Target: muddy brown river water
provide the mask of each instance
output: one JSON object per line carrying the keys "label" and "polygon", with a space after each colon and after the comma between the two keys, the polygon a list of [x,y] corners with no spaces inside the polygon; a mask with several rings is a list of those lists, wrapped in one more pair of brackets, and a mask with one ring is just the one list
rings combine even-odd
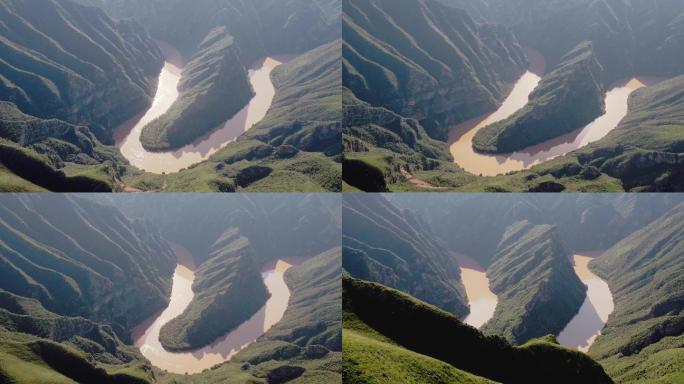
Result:
{"label": "muddy brown river water", "polygon": [[628,112],[628,99],[632,92],[642,87],[658,83],[660,79],[646,78],[638,78],[626,79],[611,86],[605,97],[606,105],[606,112],[587,126],[570,133],[514,153],[498,155],[479,153],[472,146],[473,138],[479,130],[493,123],[506,119],[528,103],[530,95],[540,82],[545,70],[544,58],[534,50],[526,49],[528,60],[531,64],[530,69],[520,77],[509,95],[498,110],[492,113],[458,125],[450,131],[449,140],[450,151],[456,163],[468,172],[476,175],[491,176],[528,169],[534,166],[566,154],[603,138],[618,125]]}
{"label": "muddy brown river water", "polygon": [[179,96],[177,88],[181,78],[181,74],[184,63],[179,52],[168,44],[160,43],[166,61],[159,78],[157,90],[151,107],[144,113],[124,123],[114,131],[114,140],[124,157],[133,165],[143,170],[157,174],[177,172],[192,165],[203,161],[223,147],[230,143],[264,118],[272,103],[276,91],[271,79],[271,72],[289,58],[283,57],[269,57],[259,60],[250,67],[248,73],[250,82],[256,94],[245,107],[229,120],[211,132],[199,138],[192,143],[176,150],[163,152],[148,152],[142,145],[140,138],[144,126],[162,115],[169,109]]}
{"label": "muddy brown river water", "polygon": [[570,348],[577,349],[584,352],[587,352],[595,340],[600,334],[614,308],[613,296],[607,283],[591,271],[588,266],[589,262],[594,258],[600,255],[603,252],[594,252],[590,253],[573,255],[573,264],[575,272],[580,279],[587,287],[587,295],[579,311],[558,336],[559,343]]}
{"label": "muddy brown river water", "polygon": [[284,280],[284,274],[292,265],[282,260],[262,271],[262,278],[271,296],[263,307],[249,319],[227,334],[205,347],[186,352],[171,352],[164,349],[159,340],[160,329],[171,320],[182,314],[194,297],[192,286],[195,277],[193,259],[192,255],[182,246],[175,244],[174,247],[179,261],[173,277],[173,286],[169,304],[166,309],[136,327],[133,331],[134,344],[149,361],[155,366],[173,373],[188,374],[196,373],[229,360],[237,353],[266,332],[283,317],[289,302],[290,292]]}
{"label": "muddy brown river water", "polygon": [[456,253],[453,253],[461,271],[461,278],[465,287],[470,308],[470,312],[463,320],[463,322],[479,329],[493,316],[497,303],[497,296],[489,289],[489,281],[486,275],[485,269],[475,260],[468,256]]}

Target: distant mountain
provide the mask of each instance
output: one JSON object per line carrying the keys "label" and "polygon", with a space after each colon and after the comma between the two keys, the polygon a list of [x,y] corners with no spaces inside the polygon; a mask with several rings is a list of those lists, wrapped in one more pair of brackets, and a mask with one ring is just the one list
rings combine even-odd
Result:
{"label": "distant mountain", "polygon": [[626,77],[656,75],[669,77],[684,73],[681,48],[684,41],[682,18],[684,14],[684,0],[642,0],[638,1],[620,0],[572,0],[568,1],[512,0],[439,0],[444,3],[469,10],[478,19],[502,24],[511,27],[522,42],[542,52],[549,63],[554,66],[562,61],[563,57],[582,41],[591,41],[594,46],[597,59],[604,67],[603,78],[607,85]]}
{"label": "distant mountain", "polygon": [[[408,194],[388,195],[388,199],[399,208],[411,211],[420,216],[429,226],[430,231],[450,250],[466,254],[476,259],[484,266],[489,266],[498,248],[498,242],[508,227],[522,220],[537,225],[552,225],[557,228],[556,233],[571,250],[578,252],[605,250],[635,231],[642,228],[661,216],[683,201],[677,194],[617,194],[585,194],[539,195],[533,194],[513,195],[459,194],[457,198],[449,195],[434,194],[428,199]],[[493,216],[498,220],[492,221]]]}
{"label": "distant mountain", "polygon": [[559,346],[553,337],[534,340],[520,347],[514,347],[498,336],[485,336],[475,329],[462,323],[452,315],[403,293],[377,284],[343,277],[343,344],[345,352],[343,359],[343,382],[362,383],[377,380],[401,381],[410,380],[417,383],[454,382],[481,383],[499,382],[512,383],[545,382],[572,383],[582,382],[601,383],[613,383],[599,365],[586,355]]}
{"label": "distant mountain", "polygon": [[344,197],[343,206],[343,268],[354,277],[377,282],[409,293],[446,311],[462,316],[468,313],[467,300],[456,261],[425,227],[420,217],[398,209],[381,196],[356,196],[352,194]]}
{"label": "distant mountain", "polygon": [[684,367],[684,359],[681,353],[684,343],[684,304],[682,300],[684,296],[681,272],[684,268],[682,229],[684,221],[684,205],[679,205],[659,219],[621,241],[599,258],[590,263],[590,267],[608,281],[615,298],[615,310],[611,315],[605,328],[590,350],[590,354],[605,366],[609,374],[622,383],[637,383],[676,382]]}
{"label": "distant mountain", "polygon": [[135,19],[148,28],[153,36],[167,42],[176,47],[187,57],[197,52],[199,45],[211,31],[218,27],[225,27],[239,48],[244,65],[248,65],[265,55],[303,53],[339,38],[340,32],[341,5],[340,0],[254,0],[250,1],[238,0],[217,1],[213,0],[201,0],[191,3],[181,0],[80,0],[103,8],[113,17],[119,19]]}
{"label": "distant mountain", "polygon": [[339,204],[341,198],[333,194],[288,194],[282,195],[264,194],[260,195],[238,194],[231,198],[220,194],[198,194],[186,196],[181,194],[164,194],[160,196],[139,194],[125,199],[114,199],[110,202],[132,217],[145,218],[155,223],[164,236],[177,242],[189,250],[200,264],[211,257],[213,252],[222,250],[221,243],[217,241],[229,233],[231,228],[239,228],[240,234],[248,239],[254,251],[254,257],[258,266],[283,258],[318,254],[340,245],[341,215]]}

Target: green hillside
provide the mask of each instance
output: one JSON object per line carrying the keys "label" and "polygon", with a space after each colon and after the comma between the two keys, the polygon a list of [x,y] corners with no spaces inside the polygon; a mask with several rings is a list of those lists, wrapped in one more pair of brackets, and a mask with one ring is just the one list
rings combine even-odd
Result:
{"label": "green hillside", "polygon": [[135,325],[166,306],[176,256],[156,229],[146,222],[129,220],[115,209],[81,201],[69,196],[53,197],[46,195],[31,197],[19,195],[7,195],[2,198],[3,203],[0,211],[1,257],[3,279],[0,288],[17,295],[35,298],[48,310],[67,316],[81,316],[97,321],[110,322],[117,332]]}
{"label": "green hillside", "polygon": [[[343,358],[343,376],[346,382],[367,382],[376,383],[391,382],[392,377],[413,382],[464,383],[487,383],[492,381],[511,383],[546,382],[571,383],[583,382],[600,383],[613,383],[600,366],[585,354],[566,349],[556,344],[552,337],[536,340],[519,347],[513,347],[500,337],[486,336],[449,314],[410,296],[374,283],[343,277],[343,336],[345,351]],[[379,365],[388,362],[388,366]]]}
{"label": "green hillside", "polygon": [[[341,70],[339,60],[341,0],[242,1],[230,0],[226,4],[209,0],[191,3],[183,1],[124,0],[115,2],[95,0],[39,0],[32,2],[5,0],[0,4],[0,90],[0,147],[1,191],[49,191],[105,192],[135,189],[146,191],[254,192],[285,191],[337,191],[341,190],[340,95]],[[151,174],[130,166],[113,145],[112,129],[149,107],[164,58],[152,37],[177,47],[189,61],[180,83],[181,96],[169,111],[144,129],[142,140],[146,149],[167,150],[185,145],[212,130],[241,110],[253,95],[245,69],[264,56],[297,54],[297,58],[275,70],[271,76],[278,92],[269,113],[250,135],[228,146],[207,161],[172,176]],[[19,113],[26,115],[21,124],[14,121]],[[24,130],[28,142],[20,134]]]}
{"label": "green hillside", "polygon": [[146,222],[129,220],[115,209],[63,195],[4,195],[2,199],[0,214],[0,281],[0,381],[15,383],[147,383],[153,380],[154,374],[137,350],[128,345],[130,329],[167,305],[176,256],[156,229]]}
{"label": "green hillside", "polygon": [[[61,0],[43,0],[31,1],[3,0],[0,4],[0,161],[9,174],[0,181],[0,190],[23,191],[41,189],[57,191],[109,192],[117,188],[115,180],[126,161],[112,145],[112,130],[150,105],[156,86],[156,78],[162,66],[162,55],[154,42],[141,26],[133,22],[111,20],[100,10]],[[24,182],[10,182],[18,177]]]}
{"label": "green hillside", "polygon": [[684,372],[684,337],[682,333],[682,268],[682,226],[684,215],[684,206],[679,205],[660,219],[627,237],[589,265],[607,281],[615,297],[615,309],[602,333],[590,350],[590,354],[601,362],[611,376],[619,383],[676,383],[682,379]]}
{"label": "green hillside", "polygon": [[0,71],[2,75],[0,99],[16,104],[23,112],[41,118],[56,118],[72,123],[89,122],[95,133],[105,142],[110,130],[148,106],[155,89],[155,81],[162,65],[162,54],[147,33],[140,25],[127,21],[113,21],[101,10],[61,0],[38,0],[34,1],[4,0],[0,3],[0,24],[2,53],[0,57]]}
{"label": "green hillside", "polygon": [[404,180],[401,170],[430,172],[439,169],[457,173],[464,178],[461,182],[468,182],[469,177],[451,163],[451,156],[445,143],[450,127],[483,114],[499,105],[510,90],[513,82],[523,71],[527,62],[515,36],[503,27],[475,22],[463,11],[448,8],[433,0],[408,1],[344,0],[343,5],[343,138],[345,153],[345,182],[351,186],[368,191],[383,191]]}

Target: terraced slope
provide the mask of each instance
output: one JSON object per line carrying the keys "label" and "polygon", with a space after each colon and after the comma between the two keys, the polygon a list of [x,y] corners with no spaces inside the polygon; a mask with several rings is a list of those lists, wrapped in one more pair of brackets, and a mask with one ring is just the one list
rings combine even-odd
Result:
{"label": "terraced slope", "polygon": [[255,94],[248,80],[247,71],[241,59],[239,49],[236,45],[232,36],[227,33],[225,27],[218,27],[210,32],[199,45],[196,52],[184,67],[178,87],[179,97],[166,113],[144,127],[142,132],[141,141],[146,149],[156,151],[179,148],[192,142],[206,133],[210,132],[231,118],[245,106]]}
{"label": "terraced slope", "polygon": [[684,215],[684,206],[679,205],[659,219],[616,244],[601,257],[590,264],[591,268],[608,281],[615,298],[615,309],[604,329],[590,350],[590,354],[600,362],[618,383],[638,383],[675,382],[681,380],[684,369],[684,312],[681,271],[683,267],[682,231]]}
{"label": "terraced slope", "polygon": [[160,341],[167,350],[191,350],[206,346],[246,321],[264,305],[269,296],[268,292],[262,280],[248,239],[240,235],[238,229],[228,229],[213,245],[210,254],[195,272],[196,277],[192,288],[195,296],[183,314],[168,322],[160,331]]}
{"label": "terraced slope", "polygon": [[477,151],[493,153],[511,153],[565,134],[584,127],[605,112],[605,90],[602,82],[603,68],[596,59],[591,43],[584,42],[562,58],[562,62],[543,78],[537,87],[530,95],[530,100],[526,106],[505,120],[492,124],[477,132],[473,140],[473,146]]}
{"label": "terraced slope", "polygon": [[[404,380],[409,378],[418,383],[446,383],[450,382],[487,383],[492,381],[511,383],[544,382],[574,383],[578,382],[613,383],[601,366],[586,355],[560,347],[552,337],[534,340],[520,347],[513,347],[500,337],[484,335],[475,329],[462,323],[452,315],[403,293],[377,284],[343,277],[343,344],[346,352],[343,358],[343,377],[346,382],[354,383],[369,382],[386,382],[390,376]],[[380,368],[382,363],[389,363],[390,370]]]}
{"label": "terraced slope", "polygon": [[375,281],[409,293],[446,311],[461,316],[467,313],[467,300],[457,264],[451,256],[425,227],[419,216],[398,209],[380,196],[356,196],[352,194],[344,197],[343,206],[343,264],[346,271],[356,278]]}

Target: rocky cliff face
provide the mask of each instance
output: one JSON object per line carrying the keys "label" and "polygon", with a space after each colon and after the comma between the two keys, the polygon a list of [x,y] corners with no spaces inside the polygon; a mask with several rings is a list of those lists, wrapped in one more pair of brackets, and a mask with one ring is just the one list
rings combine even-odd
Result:
{"label": "rocky cliff face", "polygon": [[406,211],[400,211],[383,197],[355,197],[350,195],[344,199],[343,206],[344,231],[343,236],[343,268],[353,276],[361,279],[378,282],[409,293],[443,309],[459,316],[467,314],[467,300],[457,264],[446,250],[431,235],[419,218]]}
{"label": "rocky cliff face", "polygon": [[511,153],[581,128],[600,116],[605,110],[603,78],[603,68],[596,58],[591,44],[586,42],[581,44],[565,56],[560,64],[551,72],[543,77],[539,85],[530,95],[530,100],[526,106],[505,120],[490,125],[477,132],[473,140],[473,146],[477,151],[493,153]]}
{"label": "rocky cliff face", "polygon": [[71,123],[87,123],[103,142],[111,141],[110,129],[136,114],[148,105],[155,88],[156,77],[162,65],[162,54],[148,35],[138,24],[127,21],[113,21],[101,10],[62,0],[41,0],[31,1],[3,0],[0,4],[0,32],[3,37],[0,41],[0,73],[2,77],[0,99],[15,103],[23,112],[42,118],[58,118]]}

